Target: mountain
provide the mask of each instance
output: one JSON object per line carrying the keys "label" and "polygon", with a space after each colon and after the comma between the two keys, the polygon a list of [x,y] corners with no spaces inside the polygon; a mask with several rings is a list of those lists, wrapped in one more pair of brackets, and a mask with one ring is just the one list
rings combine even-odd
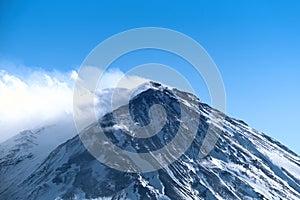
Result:
{"label": "mountain", "polygon": [[71,121],[66,120],[64,122],[49,126],[38,128],[34,130],[26,130],[8,140],[0,145],[0,196],[2,196],[1,193],[9,188],[12,190],[16,189],[15,187],[34,171],[43,161],[59,144],[64,142],[70,138],[75,136],[76,134],[74,126]]}
{"label": "mountain", "polygon": [[[152,172],[142,173],[132,173],[115,170],[101,163],[90,154],[73,128],[68,128],[57,126],[47,127],[34,131],[26,131],[0,145],[0,199],[134,199],[278,199],[300,199],[300,157],[278,142],[262,133],[251,128],[242,121],[231,118],[201,102],[194,95],[155,83],[151,83],[150,85],[131,98],[128,105],[121,106],[112,113],[108,113],[82,131],[81,135],[89,134],[89,131],[99,125],[104,129],[107,137],[116,145],[124,150],[141,153],[161,148],[171,142],[180,126],[187,134],[193,124],[193,117],[200,113],[197,132],[195,138],[190,146],[181,157],[171,164],[161,169]],[[131,116],[135,122],[143,126],[149,123],[148,111],[151,106],[157,103],[161,104],[167,112],[165,126],[154,137],[143,139],[130,137],[130,133],[134,130],[126,117],[122,117],[123,110],[129,107]],[[211,152],[203,157],[199,156],[200,150],[209,126],[220,131],[220,135]],[[50,136],[49,132],[71,132],[58,140],[47,143],[46,138]],[[190,116],[189,120],[181,120],[181,114],[178,108],[179,103]],[[98,144],[101,152],[110,151],[104,144]],[[117,114],[118,122],[122,125],[117,124],[113,114]],[[222,122],[221,126],[218,122]]]}

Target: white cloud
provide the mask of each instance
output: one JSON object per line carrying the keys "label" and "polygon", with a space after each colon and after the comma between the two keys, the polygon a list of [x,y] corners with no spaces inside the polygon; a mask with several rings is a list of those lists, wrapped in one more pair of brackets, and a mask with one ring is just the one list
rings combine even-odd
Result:
{"label": "white cloud", "polygon": [[0,73],[0,141],[2,141],[25,129],[31,129],[52,121],[63,115],[72,115],[72,88],[73,80],[68,76],[65,78],[60,80],[53,76],[42,72],[35,72],[28,77],[25,80],[8,73],[8,72],[2,70]]}
{"label": "white cloud", "polygon": [[[78,79],[78,75],[76,71],[72,71],[63,73],[56,71],[51,72],[37,71],[33,71],[25,77],[12,74],[4,70],[0,70],[0,142],[1,142],[26,129],[32,129],[38,127],[47,125],[54,122],[73,118],[72,117],[73,109],[73,88],[74,82]],[[144,82],[147,80],[137,77],[124,77],[124,73],[118,70],[112,70],[106,73],[105,73],[100,83],[100,89],[115,87],[123,77],[124,87],[132,87],[138,83]],[[105,105],[105,102],[97,102],[98,105]],[[108,92],[101,92],[97,94],[105,94]],[[103,113],[105,109],[103,106],[103,110],[98,111]],[[102,98],[106,101],[107,101],[107,98]],[[136,82],[133,85],[132,82]]]}

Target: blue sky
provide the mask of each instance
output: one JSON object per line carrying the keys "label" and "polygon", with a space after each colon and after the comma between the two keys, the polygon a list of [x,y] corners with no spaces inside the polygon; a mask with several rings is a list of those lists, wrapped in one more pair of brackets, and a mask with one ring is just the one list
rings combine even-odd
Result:
{"label": "blue sky", "polygon": [[[269,1],[233,1],[191,1],[184,3],[180,1],[59,1],[25,1],[5,0],[0,2],[0,60],[30,66],[34,69],[69,71],[77,68],[90,51],[99,43],[113,34],[133,28],[151,26],[170,28],[181,32],[195,39],[206,49],[217,65],[223,78],[227,95],[227,114],[246,121],[249,125],[275,138],[299,154],[300,150],[299,118],[300,86],[300,2],[287,0]],[[127,59],[120,59],[119,64],[129,67],[133,64],[152,61],[163,62],[180,70],[180,65],[185,63],[173,61],[170,56],[153,51],[128,55]],[[205,102],[209,102],[207,91],[201,79],[192,78],[192,72],[186,71],[186,75],[191,77],[192,85],[198,85],[197,95]],[[0,66],[11,73],[18,73],[18,67]]]}

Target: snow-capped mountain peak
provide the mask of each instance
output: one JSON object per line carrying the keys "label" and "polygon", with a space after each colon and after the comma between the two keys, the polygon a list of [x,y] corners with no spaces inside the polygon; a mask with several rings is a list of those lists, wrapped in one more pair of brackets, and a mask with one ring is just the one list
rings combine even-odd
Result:
{"label": "snow-capped mountain peak", "polygon": [[[77,135],[56,145],[41,162],[31,163],[33,158],[29,155],[19,162],[14,163],[8,167],[3,165],[16,156],[20,158],[18,153],[7,156],[10,151],[6,144],[2,144],[2,151],[0,161],[1,168],[0,172],[1,180],[0,195],[1,199],[177,199],[300,199],[300,157],[278,142],[262,133],[251,128],[244,122],[231,118],[201,102],[193,95],[173,88],[169,88],[156,83],[152,83],[147,85],[131,98],[128,106],[131,110],[132,120],[141,125],[149,123],[148,109],[155,103],[163,105],[167,111],[166,123],[163,129],[156,135],[150,138],[131,138],[129,133],[132,129],[129,125],[128,118],[122,118],[122,106],[112,112],[119,113],[121,125],[116,123],[112,113],[105,114],[103,117],[86,129],[80,134],[88,134],[88,130],[94,126],[100,126],[106,130],[105,134],[114,144],[125,151],[140,153],[159,149],[168,144],[173,139],[179,124],[188,133],[194,113],[200,114],[196,137],[190,146],[180,158],[171,164],[159,170],[147,173],[127,173],[113,169],[100,162],[89,153]],[[207,130],[210,125],[221,131],[220,137],[211,152],[203,158],[199,157],[199,152]],[[39,133],[30,131],[22,134],[21,139],[17,139],[13,146],[19,143],[24,151],[35,148],[40,145],[40,141],[35,139]],[[190,120],[181,120],[177,102],[181,102],[191,115]],[[99,143],[99,148],[103,155],[111,149],[103,144]],[[27,163],[26,167],[31,169],[19,177],[16,173],[25,168],[23,163]],[[215,122],[222,121],[222,125]]]}

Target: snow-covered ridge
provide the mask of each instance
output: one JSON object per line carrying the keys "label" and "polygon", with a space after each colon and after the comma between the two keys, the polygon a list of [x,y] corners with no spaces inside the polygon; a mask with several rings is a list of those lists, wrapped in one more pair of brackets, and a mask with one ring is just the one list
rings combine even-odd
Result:
{"label": "snow-covered ridge", "polygon": [[[43,160],[33,161],[40,154],[32,149],[38,148],[43,140],[38,140],[40,133],[28,132],[19,140],[20,144],[27,143],[21,147],[34,152],[32,157],[26,157],[21,161],[12,165],[0,168],[0,180],[5,180],[0,187],[0,199],[116,199],[263,199],[300,199],[300,157],[273,139],[251,128],[244,122],[226,116],[222,127],[216,123],[224,114],[199,101],[194,95],[160,85],[151,83],[139,90],[136,95],[131,97],[131,104],[136,108],[133,112],[140,123],[146,123],[148,119],[147,113],[137,108],[149,106],[151,102],[161,102],[172,112],[176,113],[178,109],[173,101],[174,97],[183,104],[185,108],[190,110],[191,115],[196,112],[201,114],[197,135],[191,146],[181,158],[164,169],[149,173],[141,174],[124,173],[110,168],[100,163],[86,150],[78,136],[68,138],[54,146],[45,156]],[[144,141],[140,144],[133,138],[127,138],[126,133],[132,129],[126,125],[126,117],[122,122],[123,126],[116,126],[109,113],[100,119],[100,124],[109,130],[110,136],[114,143],[125,149],[130,149],[137,152],[142,150],[156,148],[167,143],[172,138],[172,134],[178,123],[185,123],[183,127],[187,130],[193,123],[173,117],[168,118],[168,126],[156,139]],[[222,130],[219,140],[210,154],[202,159],[197,155],[207,129],[210,124]],[[65,127],[54,128],[48,127],[41,131],[67,131]],[[2,153],[0,159],[0,164],[10,160],[6,157],[2,157]],[[7,147],[2,147],[2,152],[7,152]],[[22,175],[18,174],[20,170],[24,171]],[[166,91],[164,96],[161,91]]]}
{"label": "snow-covered ridge", "polygon": [[74,126],[71,121],[66,121],[54,125],[38,128],[34,130],[28,130],[24,131],[17,135],[11,138],[0,145],[0,178],[1,182],[0,187],[0,194],[9,187],[13,188],[33,172],[35,168],[39,166],[51,151],[56,148],[59,144],[76,135]]}

